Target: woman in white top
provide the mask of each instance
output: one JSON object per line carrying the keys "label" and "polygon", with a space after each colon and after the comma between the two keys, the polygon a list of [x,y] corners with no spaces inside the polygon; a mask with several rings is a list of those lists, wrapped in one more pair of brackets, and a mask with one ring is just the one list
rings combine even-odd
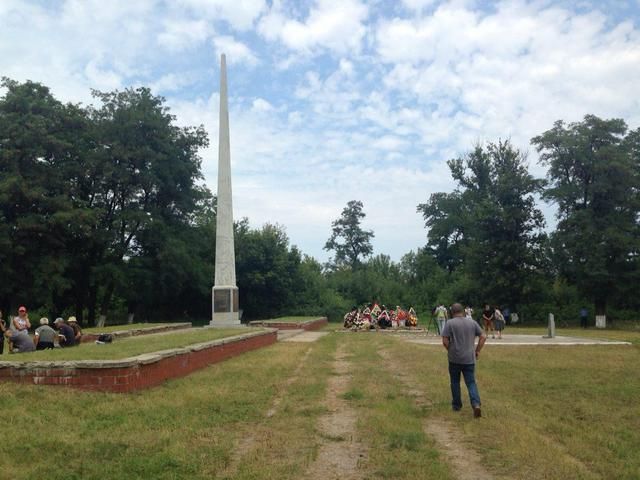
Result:
{"label": "woman in white top", "polygon": [[28,316],[26,307],[20,306],[18,310],[18,316],[13,319],[12,326],[12,330],[21,331],[28,331],[31,327],[31,325]]}

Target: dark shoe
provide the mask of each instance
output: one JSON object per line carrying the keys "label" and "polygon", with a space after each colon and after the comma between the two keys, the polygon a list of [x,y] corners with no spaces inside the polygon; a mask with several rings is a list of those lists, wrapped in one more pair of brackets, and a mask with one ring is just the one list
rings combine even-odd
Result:
{"label": "dark shoe", "polygon": [[481,411],[481,407],[479,406],[474,406],[473,409],[474,418],[479,418],[482,416]]}

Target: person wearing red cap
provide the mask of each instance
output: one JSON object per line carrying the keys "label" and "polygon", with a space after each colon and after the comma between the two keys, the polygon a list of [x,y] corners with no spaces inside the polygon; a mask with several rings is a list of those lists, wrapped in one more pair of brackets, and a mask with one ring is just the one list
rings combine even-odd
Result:
{"label": "person wearing red cap", "polygon": [[18,310],[18,316],[13,319],[13,330],[20,331],[28,331],[31,327],[31,325],[28,317],[27,310],[25,306],[20,306]]}

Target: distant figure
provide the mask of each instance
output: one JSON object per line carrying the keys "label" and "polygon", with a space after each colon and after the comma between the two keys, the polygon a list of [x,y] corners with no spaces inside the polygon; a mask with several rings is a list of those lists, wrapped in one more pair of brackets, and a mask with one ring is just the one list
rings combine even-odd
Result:
{"label": "distant figure", "polygon": [[495,329],[498,333],[498,339],[502,339],[502,332],[504,329],[505,325],[505,321],[504,317],[502,313],[497,306],[494,311],[494,321]]}
{"label": "distant figure", "polygon": [[77,320],[75,316],[70,316],[67,321],[68,325],[73,329],[74,333],[74,337],[75,345],[79,345],[81,342],[82,334],[82,330],[80,326],[78,325]]}
{"label": "distant figure", "polygon": [[485,306],[483,310],[482,317],[484,328],[485,333],[487,336],[490,330],[493,338],[495,338],[493,321],[494,323],[494,311],[489,304],[485,304]]}
{"label": "distant figure", "polygon": [[56,331],[49,326],[49,320],[44,317],[40,319],[40,326],[36,329],[33,341],[36,349],[37,350],[54,349],[54,340],[56,336]]}
{"label": "distant figure", "polygon": [[507,306],[506,306],[502,309],[502,313],[504,317],[506,326],[507,325],[511,325],[511,315],[510,308]]}
{"label": "distant figure", "polygon": [[[459,411],[462,407],[462,402],[460,384],[460,376],[462,373],[467,388],[475,419],[481,417],[481,401],[475,379],[475,363],[486,340],[486,336],[478,324],[474,321],[465,316],[463,306],[458,303],[454,303],[451,308],[453,318],[447,322],[442,333],[442,342],[448,353],[450,384],[452,396],[452,407],[454,411]],[[475,337],[479,339],[476,347],[475,343]]]}
{"label": "distant figure", "polygon": [[3,354],[4,348],[4,332],[7,328],[7,325],[3,317],[3,313],[1,309],[0,312],[0,329],[2,333],[0,335],[0,355]]}
{"label": "distant figure", "polygon": [[18,310],[18,316],[13,318],[12,326],[12,330],[19,331],[28,331],[31,327],[31,326],[27,312],[26,306],[20,306]]}
{"label": "distant figure", "polygon": [[442,334],[445,324],[448,319],[448,313],[446,308],[441,303],[435,310],[435,315],[438,327],[438,334]]}
{"label": "distant figure", "polygon": [[54,322],[54,325],[58,331],[58,341],[61,348],[70,347],[75,345],[75,335],[73,330],[70,326],[66,324],[62,318],[58,317]]}
{"label": "distant figure", "polygon": [[587,308],[583,306],[580,310],[580,321],[581,327],[586,329],[587,327],[588,316],[588,312]]}
{"label": "distant figure", "polygon": [[464,311],[467,318],[469,318],[473,319],[473,309],[469,306],[467,306]]}

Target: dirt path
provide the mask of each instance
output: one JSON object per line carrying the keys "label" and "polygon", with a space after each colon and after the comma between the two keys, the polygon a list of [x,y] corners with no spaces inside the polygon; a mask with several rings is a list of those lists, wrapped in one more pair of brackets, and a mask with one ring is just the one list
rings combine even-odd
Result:
{"label": "dirt path", "polygon": [[[449,423],[441,419],[427,418],[423,425],[423,429],[428,436],[434,439],[440,452],[444,457],[458,480],[490,480],[496,478],[483,467],[480,456],[463,443],[464,435]],[[395,361],[393,356],[383,349],[379,353],[388,372],[403,385],[405,395],[412,397],[417,405],[423,407],[429,407],[433,404],[424,391],[416,387],[416,382],[410,376],[403,372],[403,366]]]}
{"label": "dirt path", "polygon": [[[268,436],[263,426],[254,427],[249,432],[238,440],[232,452],[232,456],[226,469],[220,474],[221,478],[233,478],[243,458],[247,455],[262,441],[261,438]],[[278,386],[276,395],[270,407],[265,414],[265,418],[270,418],[276,414],[284,396],[289,388],[296,382],[313,348],[308,348],[296,368],[288,378]]]}
{"label": "dirt path", "polygon": [[306,472],[305,478],[323,480],[355,480],[367,478],[361,466],[366,460],[367,456],[366,449],[357,437],[356,430],[357,415],[355,410],[341,396],[347,392],[350,381],[349,368],[350,363],[342,347],[338,347],[333,366],[335,374],[330,377],[324,403],[330,411],[320,419],[318,426],[318,433],[321,439],[318,455]]}

